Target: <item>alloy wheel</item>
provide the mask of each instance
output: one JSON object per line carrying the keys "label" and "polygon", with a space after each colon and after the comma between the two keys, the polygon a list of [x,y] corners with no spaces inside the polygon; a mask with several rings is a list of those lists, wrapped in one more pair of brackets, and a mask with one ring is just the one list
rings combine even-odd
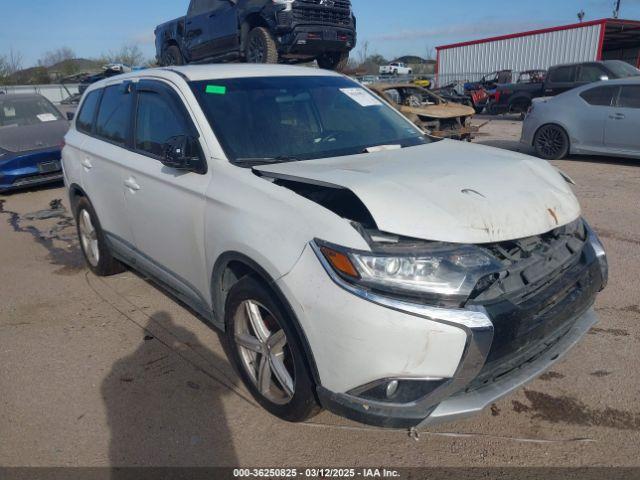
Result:
{"label": "alloy wheel", "polygon": [[234,323],[235,327],[234,336],[242,366],[259,392],[268,400],[278,405],[286,405],[293,399],[295,391],[295,370],[291,350],[288,345],[286,334],[275,316],[264,305],[252,300],[246,300],[240,304],[235,314]]}
{"label": "alloy wheel", "polygon": [[247,58],[249,63],[264,63],[264,59],[266,55],[265,48],[264,44],[258,36],[254,36],[251,40],[250,43]]}
{"label": "alloy wheel", "polygon": [[88,261],[92,267],[96,267],[98,266],[100,259],[99,247],[97,233],[96,229],[92,222],[90,214],[87,210],[83,209],[80,213],[79,218],[79,223],[80,237],[84,252]]}
{"label": "alloy wheel", "polygon": [[536,145],[538,149],[545,157],[556,158],[561,155],[561,154],[565,148],[565,138],[563,132],[557,128],[552,126],[547,126],[540,131],[536,139]]}

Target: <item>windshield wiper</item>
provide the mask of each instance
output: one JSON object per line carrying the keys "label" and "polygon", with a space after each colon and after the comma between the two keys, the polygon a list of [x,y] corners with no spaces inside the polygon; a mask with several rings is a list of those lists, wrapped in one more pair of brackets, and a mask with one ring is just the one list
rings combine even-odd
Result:
{"label": "windshield wiper", "polygon": [[266,165],[284,163],[288,163],[298,161],[300,160],[297,158],[282,156],[277,157],[258,157],[254,158],[250,157],[244,158],[239,158],[235,159],[234,163],[242,164],[246,164],[252,166]]}

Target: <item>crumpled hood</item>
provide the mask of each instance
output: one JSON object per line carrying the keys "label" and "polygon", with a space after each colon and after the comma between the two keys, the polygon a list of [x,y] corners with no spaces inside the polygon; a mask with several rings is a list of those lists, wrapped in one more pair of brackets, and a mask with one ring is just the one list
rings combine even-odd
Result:
{"label": "crumpled hood", "polygon": [[376,153],[256,167],[266,177],[281,178],[349,189],[360,198],[369,210],[381,231],[419,239],[456,243],[469,243],[480,244],[518,239],[545,233],[576,220],[581,213],[578,201],[567,183],[552,165],[540,159],[495,148],[447,140],[443,140],[429,145]]}
{"label": "crumpled hood", "polygon": [[0,148],[10,152],[17,153],[48,148],[61,145],[63,139],[69,128],[69,123],[64,120],[49,122],[44,122],[39,124],[33,125],[14,127],[10,126],[0,128]]}

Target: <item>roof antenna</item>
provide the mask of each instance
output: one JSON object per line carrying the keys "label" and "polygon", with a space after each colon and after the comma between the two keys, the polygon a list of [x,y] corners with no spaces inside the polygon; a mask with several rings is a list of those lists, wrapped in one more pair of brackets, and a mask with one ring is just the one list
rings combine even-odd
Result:
{"label": "roof antenna", "polygon": [[583,23],[583,21],[585,17],[586,14],[585,14],[584,10],[581,10],[577,15],[578,18],[580,23]]}
{"label": "roof antenna", "polygon": [[621,0],[616,0],[613,14],[613,18],[618,19],[621,6]]}

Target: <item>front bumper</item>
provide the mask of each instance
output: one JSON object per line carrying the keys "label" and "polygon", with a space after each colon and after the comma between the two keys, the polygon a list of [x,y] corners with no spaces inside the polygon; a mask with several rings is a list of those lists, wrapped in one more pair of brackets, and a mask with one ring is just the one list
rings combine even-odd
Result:
{"label": "front bumper", "polygon": [[[561,359],[598,322],[598,318],[594,311],[591,309],[578,317],[571,329],[541,354],[507,375],[479,389],[457,393],[434,406],[434,399],[429,397],[412,405],[398,406],[371,403],[345,394],[335,394],[321,387],[318,391],[321,403],[329,411],[362,423],[391,428],[425,427],[466,418],[479,413],[496,401],[533,380]],[[448,390],[453,390],[450,383]]]}
{"label": "front bumper", "polygon": [[286,55],[294,55],[316,57],[324,53],[331,52],[350,52],[356,45],[357,40],[355,30],[350,28],[346,28],[324,25],[298,25],[293,27],[289,26],[279,28],[278,41],[280,53]]}
{"label": "front bumper", "polygon": [[15,155],[9,159],[0,162],[0,191],[8,191],[16,189],[25,188],[59,181],[63,179],[61,163],[61,152],[59,148],[55,148]]}

